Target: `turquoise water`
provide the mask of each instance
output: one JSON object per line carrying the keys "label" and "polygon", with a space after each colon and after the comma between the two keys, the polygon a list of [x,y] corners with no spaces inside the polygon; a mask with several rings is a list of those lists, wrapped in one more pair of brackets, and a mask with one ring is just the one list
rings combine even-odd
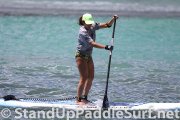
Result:
{"label": "turquoise water", "polygon": [[[66,96],[76,96],[76,87],[78,82],[79,76],[74,57],[77,35],[79,27],[77,23],[78,16],[67,17],[59,16],[54,17],[52,16],[23,16],[19,17],[13,16],[4,16],[0,18],[0,97],[9,94],[13,94],[19,97],[31,97],[58,98]],[[152,18],[127,18],[121,17],[117,22],[115,38],[115,43],[112,60],[109,89],[109,95],[110,101],[127,102],[179,102],[180,96],[180,80],[180,33],[180,22],[179,18],[162,18],[158,19]],[[90,100],[103,99],[106,77],[109,52],[104,50],[94,49],[93,55],[95,66],[95,78],[89,97]],[[97,30],[97,42],[104,44],[108,44],[111,39],[112,29]],[[95,17],[96,21],[101,22],[109,21],[110,17]]]}

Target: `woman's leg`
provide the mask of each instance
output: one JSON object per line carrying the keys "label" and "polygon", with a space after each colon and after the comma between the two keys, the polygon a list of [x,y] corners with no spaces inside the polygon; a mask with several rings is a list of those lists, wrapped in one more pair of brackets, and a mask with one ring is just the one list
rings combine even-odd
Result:
{"label": "woman's leg", "polygon": [[91,57],[87,64],[88,66],[88,80],[86,81],[83,95],[87,96],[89,92],[90,88],[91,89],[93,78],[94,80],[94,65],[93,60]]}
{"label": "woman's leg", "polygon": [[[77,90],[77,94],[78,100],[82,95],[84,90],[85,84],[88,78],[88,68],[87,61],[81,58],[82,57],[77,57],[76,60],[77,66],[80,74],[80,78]],[[81,101],[76,101],[79,102]]]}

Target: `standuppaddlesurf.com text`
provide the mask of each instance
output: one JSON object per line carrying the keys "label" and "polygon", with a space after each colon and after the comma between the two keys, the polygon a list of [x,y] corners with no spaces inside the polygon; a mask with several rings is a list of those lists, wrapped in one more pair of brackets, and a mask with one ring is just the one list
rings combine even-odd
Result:
{"label": "standuppaddlesurf.com text", "polygon": [[89,110],[81,108],[80,108],[73,110],[68,109],[64,108],[52,108],[49,110],[37,110],[20,108],[12,109],[5,108],[0,111],[0,117],[3,118],[12,118],[19,119],[23,118],[28,119],[50,119],[59,118],[57,119],[66,118],[67,120],[71,119],[80,118],[82,117],[87,119],[100,118],[109,119],[116,118],[120,119],[124,118],[143,119],[179,119],[180,117],[180,110],[159,110],[155,111],[150,109],[148,110],[123,110],[111,109],[105,110],[99,109],[93,110]]}

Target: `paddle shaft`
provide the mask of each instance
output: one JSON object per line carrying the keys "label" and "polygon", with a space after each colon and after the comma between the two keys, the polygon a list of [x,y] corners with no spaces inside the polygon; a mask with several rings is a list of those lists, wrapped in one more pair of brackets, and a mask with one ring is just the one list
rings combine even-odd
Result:
{"label": "paddle shaft", "polygon": [[[105,93],[104,96],[103,103],[102,107],[104,108],[108,108],[109,106],[108,96],[107,93],[108,95],[108,90],[109,78],[110,72],[111,62],[112,54],[112,50],[110,50],[109,59],[108,65],[108,69],[106,83]],[[114,22],[112,36],[112,47],[114,43],[114,38],[116,23],[116,19],[115,17]]]}

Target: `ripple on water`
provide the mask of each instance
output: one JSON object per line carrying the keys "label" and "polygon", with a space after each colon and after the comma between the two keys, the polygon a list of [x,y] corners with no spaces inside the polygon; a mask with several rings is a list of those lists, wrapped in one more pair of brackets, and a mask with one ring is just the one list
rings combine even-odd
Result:
{"label": "ripple on water", "polygon": [[47,93],[45,94],[51,93],[55,91],[58,91],[58,89],[54,88],[53,89],[43,88],[33,88],[35,89],[31,90],[25,94],[30,95],[43,94],[44,94]]}

